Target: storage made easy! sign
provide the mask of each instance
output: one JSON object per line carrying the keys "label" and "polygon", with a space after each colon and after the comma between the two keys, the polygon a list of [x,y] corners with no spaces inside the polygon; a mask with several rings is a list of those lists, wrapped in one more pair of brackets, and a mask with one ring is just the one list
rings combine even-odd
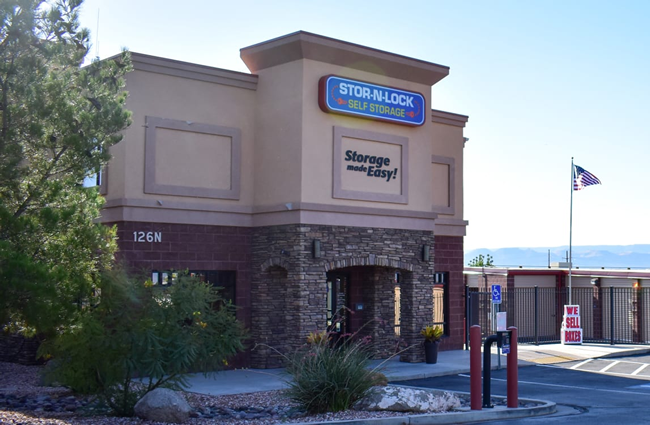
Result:
{"label": "storage made easy! sign", "polygon": [[321,78],[319,82],[319,106],[325,112],[342,114],[412,126],[419,126],[425,123],[425,97],[419,93],[408,91],[330,75]]}

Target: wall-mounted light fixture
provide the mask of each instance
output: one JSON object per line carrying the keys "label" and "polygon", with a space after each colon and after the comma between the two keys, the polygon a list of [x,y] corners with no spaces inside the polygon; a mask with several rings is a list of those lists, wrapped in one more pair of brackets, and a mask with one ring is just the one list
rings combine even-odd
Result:
{"label": "wall-mounted light fixture", "polygon": [[321,256],[321,241],[317,239],[314,239],[313,241],[312,248],[313,258],[320,258]]}
{"label": "wall-mounted light fixture", "polygon": [[430,255],[430,246],[428,245],[423,245],[422,250],[422,260],[425,261],[429,261]]}

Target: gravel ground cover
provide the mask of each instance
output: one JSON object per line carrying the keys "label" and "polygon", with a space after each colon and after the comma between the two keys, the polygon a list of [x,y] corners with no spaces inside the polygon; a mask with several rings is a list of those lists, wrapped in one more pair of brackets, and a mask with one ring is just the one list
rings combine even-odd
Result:
{"label": "gravel ground cover", "polygon": [[[39,424],[65,425],[118,424],[130,425],[141,424],[156,424],[136,418],[123,418],[101,415],[97,415],[93,398],[73,395],[68,389],[61,387],[48,387],[40,385],[40,366],[26,366],[10,363],[0,362],[0,424]],[[350,411],[317,415],[305,415],[287,398],[283,396],[282,391],[266,391],[245,394],[214,396],[191,393],[182,393],[194,410],[188,424],[194,425],[209,424],[241,425],[246,424],[266,425],[282,422],[314,422],[399,416],[405,414],[394,412],[378,412]]]}
{"label": "gravel ground cover", "polygon": [[[122,418],[103,415],[97,412],[94,400],[89,397],[76,396],[64,387],[48,387],[40,385],[40,366],[26,366],[10,363],[0,362],[0,424],[25,425],[39,424],[64,425],[122,424],[127,425],[145,424],[149,425],[154,423],[135,418]],[[307,415],[298,409],[294,403],[283,395],[282,391],[266,391],[245,394],[212,396],[186,392],[182,393],[194,410],[188,423],[192,425],[213,424],[236,425],[251,424],[260,425],[297,422],[316,422],[402,416],[408,414],[396,412],[373,412],[352,410],[343,412],[314,415]],[[461,406],[469,406],[468,397],[460,395]],[[504,404],[505,400],[493,399],[494,404]]]}

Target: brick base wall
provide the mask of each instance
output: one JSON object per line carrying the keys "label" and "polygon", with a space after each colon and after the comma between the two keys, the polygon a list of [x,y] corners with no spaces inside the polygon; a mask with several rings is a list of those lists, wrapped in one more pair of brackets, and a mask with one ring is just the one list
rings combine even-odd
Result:
{"label": "brick base wall", "polygon": [[[108,225],[117,225],[118,245],[118,260],[123,261],[132,272],[149,275],[153,270],[161,271],[170,270],[230,270],[236,272],[236,291],[237,319],[243,323],[246,328],[250,328],[251,322],[250,286],[251,278],[251,243],[253,228],[235,227],[136,222],[116,222]],[[137,242],[134,238],[134,232],[160,232],[160,242]],[[249,352],[237,356],[232,362],[235,367],[242,367],[249,364]]]}
{"label": "brick base wall", "polygon": [[441,350],[463,349],[465,337],[464,331],[465,327],[465,286],[463,274],[464,264],[464,256],[463,237],[447,236],[435,236],[434,253],[436,272],[449,272],[449,286],[447,289],[449,292],[449,321],[450,333],[449,337],[443,339],[440,346]]}

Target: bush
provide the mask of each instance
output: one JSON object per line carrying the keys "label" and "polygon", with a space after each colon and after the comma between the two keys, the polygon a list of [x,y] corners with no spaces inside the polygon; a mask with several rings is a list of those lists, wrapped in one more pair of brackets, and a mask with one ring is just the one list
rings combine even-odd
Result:
{"label": "bush", "polygon": [[324,332],[310,334],[307,345],[288,358],[287,371],[293,379],[289,383],[289,387],[285,394],[309,413],[321,413],[329,411],[335,412],[349,409],[356,401],[364,397],[374,385],[385,384],[385,376],[375,369],[368,368],[371,355],[369,342],[365,339],[344,342],[340,341],[332,345]]}
{"label": "bush", "polygon": [[155,286],[149,281],[143,283],[129,278],[123,273],[105,274],[101,280],[99,302],[81,312],[75,326],[65,330],[54,342],[44,345],[42,350],[56,359],[48,369],[47,378],[81,393],[98,395],[117,415],[132,416],[135,403],[146,393],[161,386],[177,389],[188,387],[184,373],[197,370],[213,372],[222,368],[227,359],[242,349],[243,328],[235,319],[233,306],[223,303],[215,288],[187,276],[181,276],[175,285],[165,288]]}

